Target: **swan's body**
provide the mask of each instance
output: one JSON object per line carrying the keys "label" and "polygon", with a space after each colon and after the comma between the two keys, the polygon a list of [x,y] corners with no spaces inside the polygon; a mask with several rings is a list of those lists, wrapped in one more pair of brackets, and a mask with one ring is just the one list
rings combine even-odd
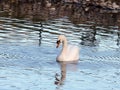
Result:
{"label": "swan's body", "polygon": [[75,61],[79,60],[79,47],[72,45],[68,45],[66,37],[64,35],[60,35],[58,38],[57,45],[58,48],[61,42],[62,44],[62,49],[60,53],[57,57],[57,59],[56,57],[57,61]]}

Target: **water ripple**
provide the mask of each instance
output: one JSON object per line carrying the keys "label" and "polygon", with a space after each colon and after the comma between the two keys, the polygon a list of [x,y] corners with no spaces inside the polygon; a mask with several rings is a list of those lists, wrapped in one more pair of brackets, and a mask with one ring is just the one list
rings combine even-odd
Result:
{"label": "water ripple", "polygon": [[[60,50],[61,49],[56,49],[56,46],[55,46],[57,38],[59,34],[63,34],[67,36],[69,43],[78,45],[80,48],[80,61],[76,64],[71,64],[65,69],[66,67],[63,69],[67,70],[65,84],[61,86],[62,90],[69,89],[73,88],[78,90],[83,89],[89,89],[93,90],[95,89],[100,90],[105,89],[105,87],[110,90],[114,87],[117,89],[119,86],[120,64],[120,52],[119,48],[120,44],[120,31],[119,31],[117,26],[110,26],[106,27],[97,25],[93,22],[89,22],[81,24],[76,24],[76,25],[70,22],[66,17],[58,19],[50,20],[46,22],[42,22],[42,25],[39,21],[34,23],[29,21],[16,19],[6,18],[2,17],[4,18],[0,18],[0,72],[1,70],[0,79],[0,88],[4,90],[4,89],[9,90],[19,90],[17,89],[26,90],[32,90],[47,89],[53,90],[54,86],[53,85],[55,77],[55,73],[60,71],[59,65],[55,62],[56,58],[57,55]],[[40,45],[40,48],[39,46],[37,47],[36,45]],[[99,86],[102,85],[102,87]],[[72,87],[67,87],[70,86]]]}
{"label": "water ripple", "polygon": [[[69,41],[69,43],[75,44],[79,46],[81,47],[79,48],[84,48],[81,46],[95,47],[97,50],[97,52],[102,51],[117,50],[119,50],[120,42],[120,31],[119,31],[117,26],[107,26],[109,27],[99,26],[97,25],[93,22],[88,21],[88,22],[81,24],[76,24],[76,25],[70,22],[67,17],[51,20],[44,22],[41,24],[40,22],[36,22],[34,23],[29,21],[16,19],[6,18],[2,17],[1,19],[0,17],[0,44],[10,43],[11,44],[25,45],[32,44],[52,46],[55,47],[55,45],[57,38],[59,34],[63,34],[66,35]],[[119,59],[119,55],[114,57],[110,56],[100,56],[97,58],[95,59],[111,59],[109,60]],[[87,58],[89,55],[91,59],[97,57],[97,56],[92,53],[93,54],[88,54]],[[90,55],[94,55],[95,56],[90,56]],[[89,49],[88,51],[90,51]],[[116,52],[117,54],[117,51]],[[99,56],[99,53],[98,54]]]}

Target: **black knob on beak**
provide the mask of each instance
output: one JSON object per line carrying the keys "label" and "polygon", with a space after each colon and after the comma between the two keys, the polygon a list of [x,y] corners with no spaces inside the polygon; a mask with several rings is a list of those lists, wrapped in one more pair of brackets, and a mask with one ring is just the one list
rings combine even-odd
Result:
{"label": "black knob on beak", "polygon": [[55,43],[57,44],[56,48],[58,48],[60,44],[60,40],[59,40]]}

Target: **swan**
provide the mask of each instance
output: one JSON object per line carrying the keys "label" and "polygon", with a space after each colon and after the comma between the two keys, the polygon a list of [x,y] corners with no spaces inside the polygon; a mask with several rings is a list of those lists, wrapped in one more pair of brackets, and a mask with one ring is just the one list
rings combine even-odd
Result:
{"label": "swan", "polygon": [[60,53],[57,57],[56,60],[59,61],[75,61],[79,60],[79,47],[74,45],[69,45],[67,41],[67,37],[66,39],[65,35],[60,35],[59,34],[58,39],[56,43],[57,44],[56,48],[57,48],[61,45],[59,44],[62,43],[62,49]]}

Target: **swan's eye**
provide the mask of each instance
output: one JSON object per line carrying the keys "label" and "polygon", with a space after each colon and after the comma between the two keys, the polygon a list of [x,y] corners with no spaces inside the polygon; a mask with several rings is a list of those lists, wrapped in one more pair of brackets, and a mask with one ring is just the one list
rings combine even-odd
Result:
{"label": "swan's eye", "polygon": [[55,43],[59,44],[60,42],[60,40],[59,40]]}

